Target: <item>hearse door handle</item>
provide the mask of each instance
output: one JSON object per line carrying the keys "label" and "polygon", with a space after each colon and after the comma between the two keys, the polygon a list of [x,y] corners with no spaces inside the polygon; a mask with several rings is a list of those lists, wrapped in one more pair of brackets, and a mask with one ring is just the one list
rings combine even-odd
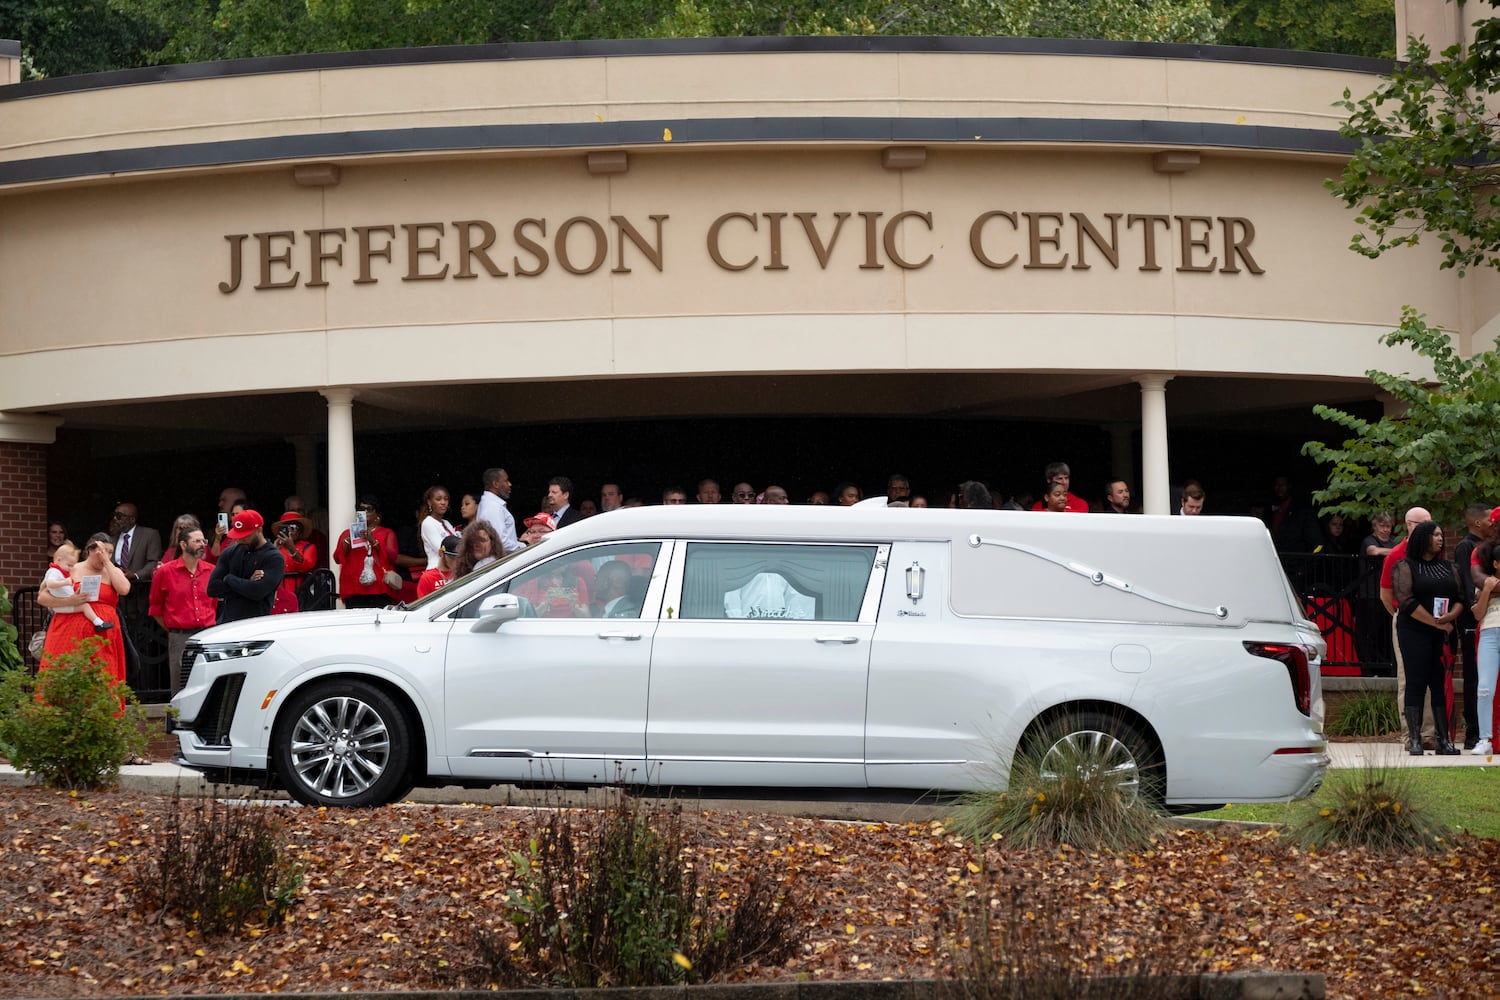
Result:
{"label": "hearse door handle", "polygon": [[852,635],[832,635],[816,637],[815,641],[819,643],[830,644],[854,644],[858,642],[858,636]]}
{"label": "hearse door handle", "polygon": [[598,634],[598,637],[605,640],[612,639],[622,639],[628,641],[638,641],[642,639],[642,633],[637,632],[617,631],[606,631]]}

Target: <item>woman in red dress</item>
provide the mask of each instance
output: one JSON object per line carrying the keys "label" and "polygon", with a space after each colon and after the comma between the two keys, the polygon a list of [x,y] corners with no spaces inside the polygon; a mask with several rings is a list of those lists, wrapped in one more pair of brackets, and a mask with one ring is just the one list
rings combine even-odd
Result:
{"label": "woman in red dress", "polygon": [[91,603],[100,619],[117,627],[99,633],[84,614],[54,615],[48,628],[40,666],[46,670],[54,657],[73,652],[77,643],[83,639],[99,637],[104,641],[100,651],[105,667],[118,684],[125,682],[125,655],[117,609],[118,599],[130,592],[131,584],[120,569],[112,561],[113,545],[108,534],[97,533],[88,540],[82,557],[73,569],[71,577],[77,583],[90,576],[100,577],[99,595],[92,598],[80,593],[68,598],[56,598],[43,591],[38,594],[37,603],[53,608]]}

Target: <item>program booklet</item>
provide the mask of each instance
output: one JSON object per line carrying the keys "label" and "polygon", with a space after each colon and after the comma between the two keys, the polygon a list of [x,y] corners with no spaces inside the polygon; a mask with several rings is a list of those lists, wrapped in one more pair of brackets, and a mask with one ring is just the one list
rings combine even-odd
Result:
{"label": "program booklet", "polygon": [[83,594],[90,602],[97,601],[100,596],[102,581],[102,575],[86,575],[80,578],[79,593]]}

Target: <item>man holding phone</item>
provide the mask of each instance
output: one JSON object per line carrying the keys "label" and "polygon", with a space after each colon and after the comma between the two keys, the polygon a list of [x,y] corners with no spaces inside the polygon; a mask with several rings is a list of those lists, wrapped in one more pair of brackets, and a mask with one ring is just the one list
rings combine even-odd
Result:
{"label": "man holding phone", "polygon": [[216,564],[207,586],[208,596],[219,600],[216,624],[222,624],[270,614],[276,593],[285,574],[285,561],[278,547],[267,543],[263,519],[255,510],[242,510],[231,518],[227,536],[234,544],[227,547]]}

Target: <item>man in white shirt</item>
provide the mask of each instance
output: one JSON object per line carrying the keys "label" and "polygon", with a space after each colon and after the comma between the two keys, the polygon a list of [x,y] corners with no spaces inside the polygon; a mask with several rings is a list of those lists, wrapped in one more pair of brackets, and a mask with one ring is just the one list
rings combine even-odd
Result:
{"label": "man in white shirt", "polygon": [[524,547],[517,536],[514,518],[505,504],[512,492],[512,485],[506,469],[496,467],[485,470],[482,479],[484,491],[479,500],[477,518],[489,522],[499,536],[504,554],[508,555]]}
{"label": "man in white shirt", "polygon": [[601,487],[599,506],[600,512],[606,512],[618,509],[622,506],[624,499],[622,489],[618,483],[608,482]]}

